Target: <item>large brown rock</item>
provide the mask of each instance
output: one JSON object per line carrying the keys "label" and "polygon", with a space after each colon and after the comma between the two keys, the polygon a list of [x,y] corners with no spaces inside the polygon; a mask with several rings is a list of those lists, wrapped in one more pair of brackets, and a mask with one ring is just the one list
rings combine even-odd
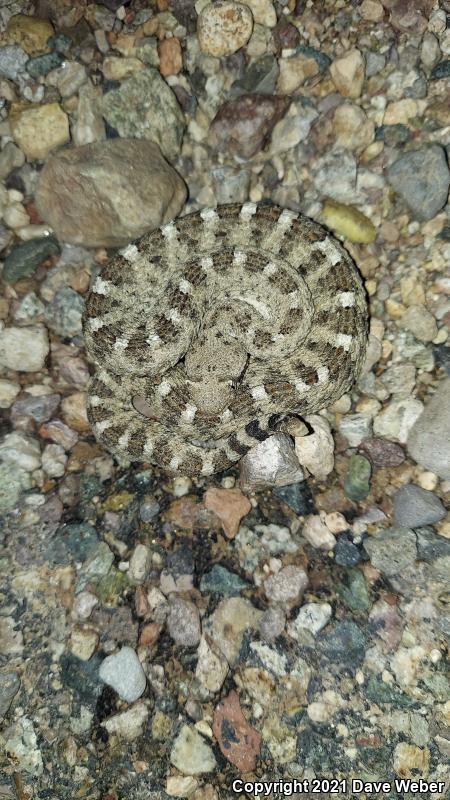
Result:
{"label": "large brown rock", "polygon": [[64,150],[49,158],[41,173],[36,195],[37,207],[42,218],[51,225],[59,240],[73,244],[95,247],[120,247],[176,217],[184,205],[187,193],[183,180],[162,155],[158,145],[150,141],[133,139],[113,139]]}

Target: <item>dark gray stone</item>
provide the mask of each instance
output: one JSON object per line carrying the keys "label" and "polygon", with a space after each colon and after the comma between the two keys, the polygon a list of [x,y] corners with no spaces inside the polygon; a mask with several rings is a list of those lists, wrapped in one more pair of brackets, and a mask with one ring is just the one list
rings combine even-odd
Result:
{"label": "dark gray stone", "polygon": [[366,638],[360,628],[352,620],[344,620],[334,625],[332,629],[328,631],[321,637],[317,640],[319,648],[327,660],[336,663],[355,667],[361,664],[364,659],[366,648]]}
{"label": "dark gray stone", "polygon": [[430,563],[437,559],[450,556],[450,540],[438,535],[431,527],[424,527],[416,530],[418,559]]}
{"label": "dark gray stone", "polygon": [[202,592],[209,593],[216,593],[220,595],[231,596],[237,595],[244,589],[248,587],[248,583],[235,574],[231,572],[221,565],[217,563],[209,572],[204,574],[200,583],[200,588]]}
{"label": "dark gray stone", "polygon": [[22,278],[30,276],[39,265],[48,257],[59,253],[60,249],[58,242],[54,237],[49,236],[42,238],[36,238],[13,247],[4,260],[3,280],[8,283],[14,283]]}
{"label": "dark gray stone", "polygon": [[306,481],[296,483],[286,486],[277,487],[272,490],[273,494],[284,502],[298,514],[303,515],[314,513],[315,509],[314,499],[310,489]]}
{"label": "dark gray stone", "polygon": [[412,530],[404,527],[390,527],[379,532],[371,536],[364,540],[363,545],[370,558],[371,563],[386,576],[394,576],[403,571],[413,563],[417,557],[416,537]]}

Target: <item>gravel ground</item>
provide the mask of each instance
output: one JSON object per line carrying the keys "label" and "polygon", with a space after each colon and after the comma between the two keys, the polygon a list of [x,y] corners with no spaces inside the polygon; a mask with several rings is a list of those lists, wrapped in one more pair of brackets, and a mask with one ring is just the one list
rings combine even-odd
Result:
{"label": "gravel ground", "polygon": [[[171,797],[218,800],[239,796],[296,797],[377,797],[381,791],[385,798],[445,798],[450,780],[449,582],[450,566],[450,273],[449,157],[450,151],[450,3],[446,0],[332,0],[148,1],[3,0],[0,6],[0,404],[0,573],[0,798],[66,800],[148,800]],[[94,441],[86,416],[87,362],[83,348],[82,315],[90,283],[115,249],[174,216],[219,203],[269,200],[323,222],[345,243],[364,279],[370,306],[370,334],[365,368],[352,392],[296,430],[295,446],[286,434],[278,440],[284,480],[258,482],[247,465],[207,479],[170,478],[152,465],[119,464]]]}

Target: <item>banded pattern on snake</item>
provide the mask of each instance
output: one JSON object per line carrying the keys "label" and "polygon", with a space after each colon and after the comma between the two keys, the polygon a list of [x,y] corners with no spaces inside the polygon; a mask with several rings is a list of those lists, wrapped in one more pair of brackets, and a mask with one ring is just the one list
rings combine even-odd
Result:
{"label": "banded pattern on snake", "polygon": [[150,233],[121,251],[94,282],[86,306],[84,325],[87,353],[96,366],[88,392],[88,416],[97,440],[118,457],[158,464],[172,474],[207,475],[225,469],[276,429],[277,423],[290,415],[306,415],[321,410],[348,391],[360,371],[365,354],[367,334],[367,309],[362,281],[348,253],[322,226],[299,214],[272,205],[224,205],[187,215]]}

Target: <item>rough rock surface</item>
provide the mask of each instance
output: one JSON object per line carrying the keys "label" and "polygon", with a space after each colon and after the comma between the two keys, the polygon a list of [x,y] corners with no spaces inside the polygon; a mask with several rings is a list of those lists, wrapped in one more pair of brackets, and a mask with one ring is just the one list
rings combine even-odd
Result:
{"label": "rough rock surface", "polygon": [[48,221],[61,241],[92,247],[118,247],[171,220],[178,214],[186,198],[186,188],[184,182],[162,156],[157,144],[148,141],[132,139],[115,139],[67,150],[49,159],[41,173],[36,198],[41,216]]}

